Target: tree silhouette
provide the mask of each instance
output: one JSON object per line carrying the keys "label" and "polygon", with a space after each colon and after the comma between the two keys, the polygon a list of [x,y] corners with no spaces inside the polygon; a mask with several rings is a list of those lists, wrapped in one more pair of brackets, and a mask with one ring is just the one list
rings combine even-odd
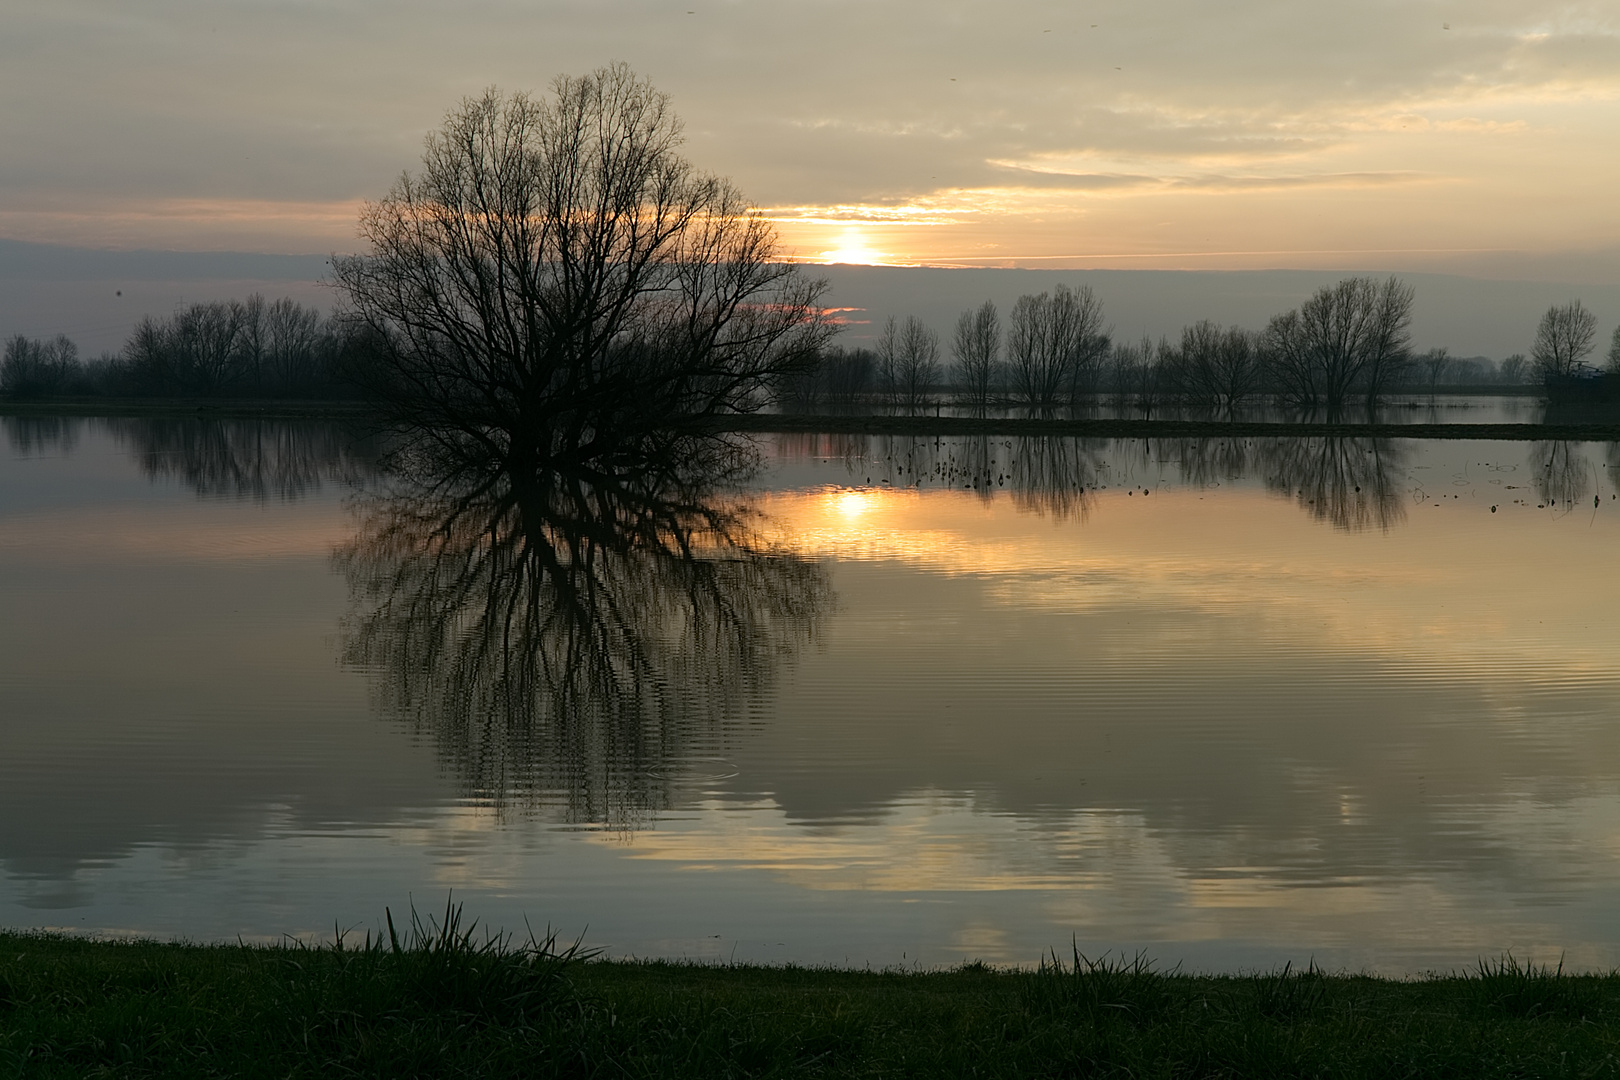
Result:
{"label": "tree silhouette", "polygon": [[639,455],[651,435],[678,426],[700,433],[708,416],[760,407],[779,378],[819,350],[833,329],[817,306],[823,283],[807,281],[779,257],[774,229],[728,182],[699,172],[677,154],[682,131],[666,96],[619,64],[579,77],[559,77],[545,100],[493,91],[463,102],[428,139],[421,173],[402,177],[386,197],[365,207],[359,226],[371,253],[334,259],[333,272],[353,314],[375,334],[381,354],[367,381],[403,428],[423,432],[455,427],[491,455],[532,470],[536,463],[609,462]]}
{"label": "tree silhouette", "polygon": [[1597,318],[1576,299],[1567,304],[1551,306],[1544,314],[1538,326],[1531,353],[1531,359],[1538,374],[1545,380],[1571,377],[1578,373],[1584,359],[1594,348]]}
{"label": "tree silhouette", "polygon": [[962,403],[975,415],[985,415],[999,387],[1001,334],[999,313],[993,301],[987,301],[976,310],[962,312],[956,324],[952,340],[955,379],[962,396]]}
{"label": "tree silhouette", "polygon": [[1336,420],[1355,396],[1361,396],[1370,410],[1382,394],[1399,380],[1409,360],[1409,329],[1414,294],[1412,288],[1393,276],[1382,282],[1359,276],[1319,290],[1298,309],[1273,318],[1261,339],[1270,375],[1282,404],[1325,414]]}

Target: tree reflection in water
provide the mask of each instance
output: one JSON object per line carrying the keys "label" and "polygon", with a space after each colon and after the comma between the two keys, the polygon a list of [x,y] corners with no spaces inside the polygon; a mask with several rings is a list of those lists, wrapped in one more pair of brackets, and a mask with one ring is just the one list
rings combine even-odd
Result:
{"label": "tree reflection in water", "polygon": [[188,417],[39,417],[0,417],[7,444],[20,456],[73,453],[84,431],[107,431],[126,449],[148,480],[175,480],[202,496],[293,501],[318,492],[325,484],[354,484],[374,474],[381,454],[381,439],[347,424],[316,420],[271,420]]}
{"label": "tree reflection in water", "polygon": [[79,429],[83,421],[77,418],[53,416],[0,416],[0,430],[4,431],[8,447],[21,458],[50,453],[70,453],[78,443]]}
{"label": "tree reflection in water", "polygon": [[323,483],[352,483],[373,474],[379,454],[378,444],[337,423],[273,420],[139,418],[101,421],[127,446],[148,478],[175,478],[203,496],[227,496],[261,501],[298,499],[320,489]]}
{"label": "tree reflection in water", "polygon": [[1196,438],[1176,440],[1163,446],[1161,453],[1176,462],[1183,481],[1195,487],[1205,488],[1239,481],[1254,471],[1259,454],[1254,440],[1235,438]]}
{"label": "tree reflection in water", "polygon": [[[1566,513],[1572,511],[1596,489],[1595,470],[1583,453],[1583,444],[1566,440],[1531,442],[1528,458],[1537,496],[1541,503],[1556,511]],[[1610,456],[1615,453],[1611,443]]]}
{"label": "tree reflection in water", "polygon": [[[1310,515],[1345,530],[1387,529],[1404,521],[1406,511],[1396,485],[1406,468],[1407,450],[1395,440],[1311,437],[1267,439],[1094,440],[1077,438],[981,436],[971,438],[858,436],[836,444],[816,443],[817,454],[843,453],[851,477],[908,487],[972,489],[985,504],[1006,493],[1020,509],[1060,520],[1087,520],[1099,489],[1124,482],[1121,477],[1136,470],[1151,471],[1164,462],[1174,463],[1179,480],[1194,487],[1216,486],[1260,474],[1269,490],[1294,498]],[[802,443],[785,441],[780,445],[790,455],[805,451]]]}
{"label": "tree reflection in water", "polygon": [[473,797],[501,803],[560,802],[569,820],[632,828],[671,801],[670,782],[696,750],[709,749],[773,682],[777,668],[811,638],[830,601],[830,587],[819,565],[774,549],[761,538],[757,516],[739,496],[723,494],[713,474],[672,463],[648,468],[634,479],[587,473],[549,473],[518,478],[496,466],[410,469],[385,492],[363,497],[358,534],[335,555],[357,607],[344,629],[343,660],[373,670],[385,709],[428,730]]}
{"label": "tree reflection in water", "polygon": [[[1010,494],[1019,509],[1052,516],[1059,521],[1086,519],[1101,474],[1106,470],[1106,453],[1113,444],[1108,440],[982,435],[963,438],[932,436],[894,436],[863,437],[839,445],[851,475],[871,473],[875,464],[877,482],[921,489],[943,488],[973,491],[981,502],[989,504],[1000,494]],[[798,444],[783,443],[791,454]]]}
{"label": "tree reflection in water", "polygon": [[1023,438],[1015,441],[1010,484],[1016,505],[1022,510],[1051,515],[1056,521],[1083,520],[1088,518],[1109,442],[1102,440]]}
{"label": "tree reflection in water", "polygon": [[1267,489],[1294,498],[1299,506],[1316,518],[1346,531],[1361,531],[1375,526],[1383,531],[1405,520],[1405,505],[1397,491],[1396,478],[1405,472],[1406,448],[1391,440],[1325,437],[1268,439],[1257,444],[1257,466],[1263,470]]}

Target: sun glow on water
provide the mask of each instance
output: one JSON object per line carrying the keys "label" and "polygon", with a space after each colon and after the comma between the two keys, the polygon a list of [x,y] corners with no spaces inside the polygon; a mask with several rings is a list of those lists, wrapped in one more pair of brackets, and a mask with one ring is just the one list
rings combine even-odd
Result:
{"label": "sun glow on water", "polygon": [[847,521],[857,520],[876,507],[881,500],[881,493],[870,489],[852,489],[839,490],[828,494],[829,509],[834,510]]}

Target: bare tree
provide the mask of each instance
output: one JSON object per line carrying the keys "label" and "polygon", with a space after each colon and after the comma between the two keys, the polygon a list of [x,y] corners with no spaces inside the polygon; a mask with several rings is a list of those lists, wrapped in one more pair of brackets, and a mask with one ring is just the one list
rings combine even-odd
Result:
{"label": "bare tree", "polygon": [[975,311],[965,311],[959,316],[953,337],[953,354],[955,366],[955,380],[961,392],[964,405],[980,416],[986,412],[998,388],[1001,335],[999,314],[995,304],[988,300]]}
{"label": "bare tree", "polygon": [[1410,324],[1416,292],[1413,287],[1392,276],[1381,283],[1375,283],[1370,279],[1363,279],[1373,293],[1371,323],[1365,338],[1365,363],[1360,379],[1367,409],[1371,411],[1391,386],[1398,385],[1406,375],[1411,356],[1410,339]]}
{"label": "bare tree", "polygon": [[175,355],[183,386],[206,395],[215,394],[242,379],[247,372],[242,349],[248,315],[246,306],[237,301],[193,304],[179,315],[173,326]]}
{"label": "bare tree", "polygon": [[1264,362],[1276,399],[1286,406],[1313,411],[1321,407],[1323,395],[1320,374],[1298,312],[1294,310],[1275,316],[1270,320],[1260,339]]}
{"label": "bare tree", "polygon": [[1581,362],[1593,349],[1596,335],[1596,317],[1576,299],[1567,304],[1551,306],[1540,320],[1531,352],[1531,361],[1542,380],[1574,376],[1583,366]]}
{"label": "bare tree", "polygon": [[939,342],[937,334],[914,316],[909,316],[900,332],[897,358],[898,392],[898,403],[911,413],[916,413],[928,405],[930,391],[939,378]]}
{"label": "bare tree", "polygon": [[266,338],[267,334],[265,301],[261,293],[253,293],[240,303],[241,328],[238,341],[239,363],[244,381],[255,390],[262,390],[265,380]]}
{"label": "bare tree", "polygon": [[1297,310],[1274,318],[1262,336],[1261,345],[1280,400],[1291,406],[1339,415],[1355,395],[1363,395],[1370,409],[1403,372],[1409,360],[1409,328],[1414,295],[1412,288],[1393,276],[1382,282],[1359,276],[1319,290]]}
{"label": "bare tree", "polygon": [[1224,331],[1218,324],[1206,319],[1183,328],[1179,345],[1175,352],[1178,385],[1183,402],[1196,409],[1213,410],[1220,404],[1217,372]]}
{"label": "bare tree", "polygon": [[818,352],[806,355],[790,369],[783,372],[777,378],[774,396],[778,407],[789,412],[814,412],[822,402],[825,385],[825,369],[823,356]]}
{"label": "bare tree", "polygon": [[171,319],[142,318],[126,346],[126,359],[143,385],[152,390],[212,395],[242,381],[246,371],[242,346],[248,309],[240,301],[197,303],[181,310]]}
{"label": "bare tree", "polygon": [[578,77],[559,77],[544,100],[492,90],[463,102],[427,140],[421,173],[402,177],[386,197],[365,207],[359,227],[372,252],[333,260],[333,273],[355,316],[377,334],[383,361],[373,382],[402,426],[441,439],[447,431],[526,468],[548,461],[629,459],[671,432],[700,435],[714,414],[752,410],[764,403],[777,375],[822,346],[832,330],[817,304],[824,284],[806,280],[779,256],[774,228],[726,181],[700,172],[677,154],[682,129],[666,97],[621,64]]}
{"label": "bare tree", "polygon": [[268,378],[275,386],[293,390],[307,386],[317,378],[316,354],[320,333],[320,315],[317,310],[305,307],[290,298],[282,298],[268,307],[264,317],[264,355]]}
{"label": "bare tree", "polygon": [[1257,333],[1235,326],[1225,329],[1216,354],[1212,378],[1220,410],[1231,418],[1258,393],[1263,378],[1263,368]]}
{"label": "bare tree", "polygon": [[1511,384],[1521,384],[1527,381],[1527,375],[1530,370],[1529,362],[1523,354],[1513,354],[1503,360],[1498,368],[1498,377],[1501,382]]}
{"label": "bare tree", "polygon": [[826,396],[829,405],[841,408],[853,407],[871,391],[876,367],[876,358],[869,349],[846,350],[833,347],[824,354],[822,363]]}
{"label": "bare tree", "polygon": [[1418,366],[1423,374],[1431,397],[1436,391],[1437,387],[1453,366],[1453,361],[1447,348],[1438,347],[1429,349],[1417,359]]}
{"label": "bare tree", "polygon": [[[1137,382],[1137,370],[1142,362],[1142,348],[1138,345],[1126,342],[1117,342],[1112,345],[1107,362],[1107,388],[1110,394],[1112,407],[1118,412],[1122,412],[1130,406]],[[1146,345],[1151,351],[1151,342]]]}
{"label": "bare tree", "polygon": [[356,347],[355,331],[364,338],[364,324],[323,324],[318,312],[286,297],[268,305],[256,294],[243,301],[197,303],[181,309],[169,318],[143,317],[127,341],[121,358],[104,366],[127,392],[168,394],[269,393],[303,394],[335,385],[343,353]]}
{"label": "bare tree", "polygon": [[875,356],[876,376],[880,393],[884,404],[891,407],[898,407],[901,398],[900,387],[901,383],[900,368],[901,334],[897,319],[891,315],[886,321],[884,328],[876,343]]}
{"label": "bare tree", "polygon": [[1262,379],[1261,351],[1255,334],[1238,327],[1224,328],[1208,319],[1184,328],[1179,348],[1171,350],[1178,391],[1185,403],[1196,408],[1234,416],[1239,408],[1257,393]]}
{"label": "bare tree", "polygon": [[1164,400],[1166,357],[1173,351],[1167,338],[1162,337],[1156,346],[1145,333],[1138,346],[1140,358],[1135,371],[1135,390],[1137,407],[1147,416],[1151,416]]}
{"label": "bare tree", "polygon": [[1061,283],[1053,292],[1021,296],[1013,308],[1007,346],[1010,372],[1015,390],[1029,408],[1048,413],[1056,410],[1067,396],[1071,401],[1094,385],[1108,341],[1102,330],[1103,308],[1088,285],[1075,290]]}
{"label": "bare tree", "polygon": [[49,341],[16,335],[7,341],[0,363],[0,395],[17,398],[51,396],[68,392],[81,372],[77,345],[63,334]]}
{"label": "bare tree", "polygon": [[1620,326],[1617,326],[1612,336],[1609,350],[1607,356],[1607,369],[1611,374],[1620,373]]}

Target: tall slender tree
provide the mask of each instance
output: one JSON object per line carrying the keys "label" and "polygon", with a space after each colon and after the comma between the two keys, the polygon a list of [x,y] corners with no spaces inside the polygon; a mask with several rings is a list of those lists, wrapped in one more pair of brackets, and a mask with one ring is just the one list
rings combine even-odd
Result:
{"label": "tall slender tree", "polygon": [[979,416],[987,411],[998,388],[999,380],[1001,337],[999,312],[993,301],[986,300],[977,310],[962,312],[957,321],[952,341],[955,380],[965,406]]}

